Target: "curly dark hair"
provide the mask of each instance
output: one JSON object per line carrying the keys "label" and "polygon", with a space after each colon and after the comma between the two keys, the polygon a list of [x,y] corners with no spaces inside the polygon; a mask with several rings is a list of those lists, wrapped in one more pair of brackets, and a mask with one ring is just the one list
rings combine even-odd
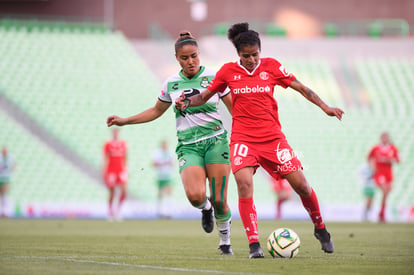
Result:
{"label": "curly dark hair", "polygon": [[260,51],[261,47],[261,43],[258,32],[257,32],[253,30],[249,29],[249,24],[246,22],[243,23],[238,23],[231,26],[228,31],[227,35],[228,39],[232,42],[238,52],[240,52],[241,48],[245,46],[251,46],[258,45]]}

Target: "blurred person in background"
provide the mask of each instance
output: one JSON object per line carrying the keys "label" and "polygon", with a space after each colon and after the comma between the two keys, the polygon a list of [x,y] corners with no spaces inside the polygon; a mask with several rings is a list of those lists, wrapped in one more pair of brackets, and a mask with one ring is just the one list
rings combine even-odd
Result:
{"label": "blurred person in background", "polygon": [[[112,139],[108,141],[104,144],[104,156],[103,175],[104,181],[109,191],[108,208],[108,221],[116,220],[121,221],[121,207],[127,196],[127,182],[128,178],[126,161],[127,163],[127,145],[125,141],[119,139],[119,129],[115,127],[112,131]],[[119,193],[119,197],[115,196]],[[117,200],[117,204],[113,201]]]}
{"label": "blurred person in background", "polygon": [[344,112],[340,109],[331,107],[324,103],[317,94],[297,80],[295,76],[287,71],[278,61],[272,58],[260,58],[261,44],[258,32],[250,29],[248,23],[240,23],[232,26],[228,31],[228,37],[235,47],[240,59],[222,66],[209,86],[200,94],[187,98],[183,96],[176,100],[176,108],[184,110],[189,106],[200,106],[217,93],[223,91],[229,87],[232,95],[232,129],[230,151],[232,170],[237,183],[239,202],[239,210],[241,218],[249,244],[250,251],[249,258],[263,258],[264,254],[259,242],[256,208],[253,199],[253,176],[260,165],[273,177],[279,174],[288,180],[292,187],[299,196],[314,225],[314,236],[320,241],[322,250],[328,253],[334,253],[334,246],[329,233],[326,228],[322,218],[316,194],[307,181],[303,173],[301,164],[295,153],[289,145],[282,131],[279,119],[277,102],[273,96],[275,86],[279,85],[285,88],[290,87],[298,92],[308,100],[322,109],[327,115],[337,117],[340,121]]}
{"label": "blurred person in background", "polygon": [[6,213],[7,199],[7,193],[9,189],[9,185],[11,181],[11,176],[13,171],[15,167],[15,163],[13,157],[9,155],[9,154],[7,149],[5,145],[2,149],[2,151],[0,159],[0,200],[1,214],[0,212],[1,217],[7,217]]}
{"label": "blurred person in background", "polygon": [[376,184],[382,192],[383,194],[380,211],[378,216],[379,222],[385,222],[386,220],[385,214],[386,210],[386,202],[389,194],[392,188],[393,175],[392,168],[393,163],[399,163],[400,161],[398,150],[391,142],[390,137],[388,132],[383,132],[380,137],[380,143],[374,146],[370,151],[368,155],[368,161],[374,163],[374,180]]}
{"label": "blurred person in background", "polygon": [[175,158],[173,154],[170,150],[167,141],[163,140],[160,146],[154,153],[152,159],[152,164],[156,171],[158,193],[157,212],[159,218],[170,218],[171,214],[172,202],[171,198],[173,181],[173,171],[175,162]]}
{"label": "blurred person in background", "polygon": [[291,198],[292,192],[292,188],[287,180],[279,175],[272,177],[271,176],[271,180],[272,188],[276,196],[276,206],[275,211],[276,209],[276,214],[275,218],[276,220],[280,220],[282,216],[282,204]]}
{"label": "blurred person in background", "polygon": [[[227,132],[224,128],[218,109],[219,100],[222,100],[231,114],[231,98],[229,90],[224,90],[215,94],[204,106],[189,108],[185,111],[173,107],[176,123],[178,142],[176,149],[181,179],[187,197],[193,207],[201,210],[202,216],[202,227],[206,233],[211,233],[214,228],[214,219],[215,217],[219,238],[219,252],[223,255],[233,255],[230,241],[231,225],[231,211],[227,202],[227,193],[230,170],[229,151]],[[207,87],[215,75],[214,71],[200,65],[199,50],[197,40],[188,32],[181,32],[174,45],[176,59],[180,65],[181,70],[168,78],[163,84],[161,93],[154,106],[142,112],[127,118],[122,118],[115,115],[107,117],[107,126],[145,123],[156,119],[163,115],[175,100],[183,94],[187,97],[195,94],[199,94],[201,90]],[[207,196],[206,183],[206,178],[208,179],[210,196]]]}
{"label": "blurred person in background", "polygon": [[375,169],[375,165],[372,160],[370,160],[361,166],[360,169],[359,174],[363,189],[363,194],[365,199],[365,203],[363,215],[363,221],[367,221],[369,220],[369,216],[372,206],[372,202],[375,195],[376,188],[373,176],[374,174]]}

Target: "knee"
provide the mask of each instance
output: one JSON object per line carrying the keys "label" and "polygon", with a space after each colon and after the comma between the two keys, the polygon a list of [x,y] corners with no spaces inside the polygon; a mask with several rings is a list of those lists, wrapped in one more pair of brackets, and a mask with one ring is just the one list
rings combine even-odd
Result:
{"label": "knee", "polygon": [[241,179],[239,180],[235,180],[237,181],[237,185],[238,193],[239,197],[243,198],[252,197],[253,195],[253,183],[247,180]]}
{"label": "knee", "polygon": [[187,193],[187,197],[191,204],[196,207],[200,205],[204,202],[206,198],[206,194],[205,193],[195,192],[188,191]]}

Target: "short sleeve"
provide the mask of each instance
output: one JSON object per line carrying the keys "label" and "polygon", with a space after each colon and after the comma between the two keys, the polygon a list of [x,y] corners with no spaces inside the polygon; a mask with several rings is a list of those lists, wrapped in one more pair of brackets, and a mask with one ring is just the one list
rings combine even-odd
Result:
{"label": "short sleeve", "polygon": [[220,69],[216,74],[214,79],[212,80],[207,88],[210,91],[216,93],[220,93],[220,97],[223,97],[228,94],[229,91],[230,93],[230,89],[227,93],[226,90],[227,86],[228,86],[226,81],[225,80],[225,70],[224,66],[220,68]]}
{"label": "short sleeve", "polygon": [[222,98],[229,94],[231,91],[228,87],[222,92],[218,92],[217,94],[218,94],[220,98]]}
{"label": "short sleeve", "polygon": [[166,102],[171,103],[172,101],[171,97],[168,92],[168,81],[165,81],[162,86],[162,90],[160,95],[159,95],[158,99],[164,102]]}
{"label": "short sleeve", "polygon": [[276,83],[286,89],[291,83],[293,81],[297,78],[285,68],[281,63],[276,60],[272,60],[276,63],[274,65],[275,73],[277,80],[278,83]]}

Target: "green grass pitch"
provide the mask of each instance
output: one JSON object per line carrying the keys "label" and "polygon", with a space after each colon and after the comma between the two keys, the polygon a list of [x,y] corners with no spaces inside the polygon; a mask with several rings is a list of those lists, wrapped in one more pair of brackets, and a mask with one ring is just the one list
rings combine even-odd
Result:
{"label": "green grass pitch", "polygon": [[327,223],[335,244],[336,251],[332,254],[323,253],[318,242],[313,236],[313,227],[310,221],[297,222],[291,221],[259,221],[259,233],[264,250],[266,240],[271,231],[279,227],[288,227],[297,232],[301,240],[301,250],[295,259],[274,259],[267,253],[264,259],[249,260],[247,240],[240,221],[234,220],[232,226],[232,243],[235,256],[222,256],[217,253],[218,241],[217,231],[207,234],[202,231],[200,221],[190,220],[137,220],[111,223],[103,220],[59,220],[1,219],[0,224],[0,274],[162,274],[331,274],[414,274],[414,224],[337,223]]}

